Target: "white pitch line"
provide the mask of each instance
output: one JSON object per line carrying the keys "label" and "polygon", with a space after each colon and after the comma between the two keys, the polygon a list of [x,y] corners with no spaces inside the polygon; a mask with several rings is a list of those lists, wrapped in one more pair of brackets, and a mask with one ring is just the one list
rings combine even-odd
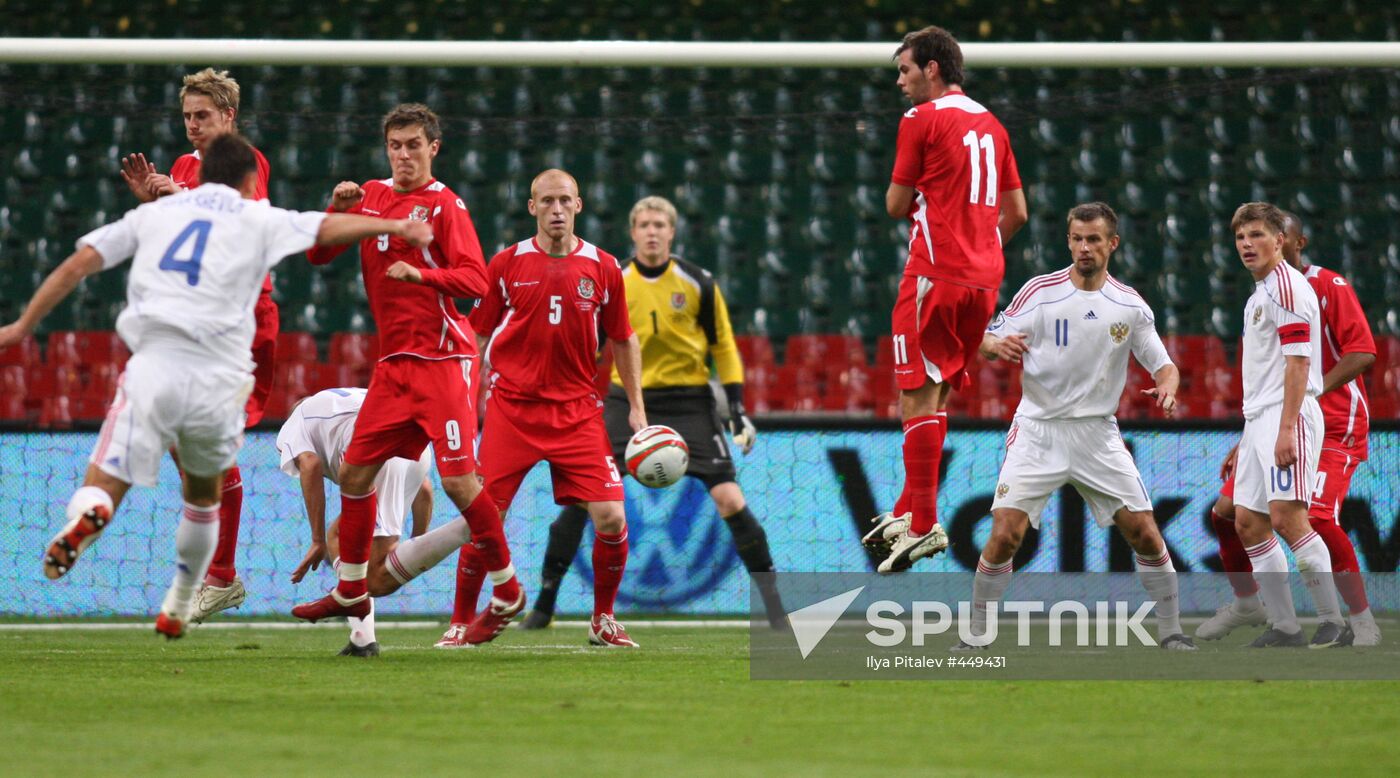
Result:
{"label": "white pitch line", "polygon": [[[136,630],[148,630],[153,628],[154,622],[91,623],[78,622],[72,623],[0,623],[0,632],[103,631]],[[191,625],[191,630],[255,630],[259,629],[280,630],[319,628],[346,629],[345,623],[337,621],[325,621],[316,623],[294,622],[241,622],[220,621],[204,624]],[[632,628],[678,627],[685,628],[742,628],[751,625],[747,620],[627,620],[626,625]],[[447,625],[446,621],[376,621],[376,629],[421,628],[438,628]],[[563,620],[554,622],[553,626],[566,627],[588,627],[590,622],[582,620]]]}

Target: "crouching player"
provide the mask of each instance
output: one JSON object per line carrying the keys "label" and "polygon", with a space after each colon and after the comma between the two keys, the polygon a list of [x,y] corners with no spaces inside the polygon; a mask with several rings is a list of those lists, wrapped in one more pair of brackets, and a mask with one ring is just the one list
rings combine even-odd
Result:
{"label": "crouching player", "polygon": [[[367,391],[361,388],[335,388],[322,391],[297,404],[279,432],[277,440],[281,469],[288,475],[299,479],[313,542],[305,557],[293,573],[292,582],[297,583],[324,561],[339,569],[339,516],[327,530],[325,522],[325,480],[338,484],[339,469],[353,434],[354,426]],[[426,476],[433,463],[431,448],[426,448],[418,459],[391,458],[375,476],[374,487],[378,496],[371,553],[371,566],[382,566],[402,536],[405,515],[413,513],[412,538],[424,534],[431,520],[433,500],[431,482]],[[349,615],[350,641],[341,652],[342,656],[372,657],[378,655],[372,600],[370,613],[362,618]]]}

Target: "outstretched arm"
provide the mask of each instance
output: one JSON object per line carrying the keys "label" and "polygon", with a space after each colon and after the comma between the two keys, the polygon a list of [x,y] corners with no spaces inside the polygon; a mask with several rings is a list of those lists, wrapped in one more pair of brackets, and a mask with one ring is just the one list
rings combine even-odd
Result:
{"label": "outstretched arm", "polygon": [[96,249],[85,245],[72,254],[49,275],[35,292],[21,316],[13,323],[0,327],[0,348],[5,348],[18,342],[35,329],[37,325],[55,306],[69,295],[83,279],[100,271],[103,266],[103,259]]}
{"label": "outstretched arm", "polygon": [[293,573],[291,579],[293,583],[300,582],[309,570],[316,570],[325,559],[326,549],[324,467],[320,458],[315,453],[305,452],[296,457],[302,493],[306,508],[311,534],[311,545],[309,551]]}
{"label": "outstretched arm", "polygon": [[318,245],[336,245],[352,243],[379,234],[390,234],[401,238],[417,248],[427,246],[432,240],[432,230],[426,223],[407,220],[389,220],[353,214],[331,213],[324,219],[318,231],[316,241]]}

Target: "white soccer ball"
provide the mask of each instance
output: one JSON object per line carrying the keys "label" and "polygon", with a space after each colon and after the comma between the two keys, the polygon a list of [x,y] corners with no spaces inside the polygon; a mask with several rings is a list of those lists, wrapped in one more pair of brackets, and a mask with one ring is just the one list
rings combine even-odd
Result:
{"label": "white soccer ball", "polygon": [[674,429],[661,425],[653,425],[644,428],[632,436],[625,450],[625,462],[628,472],[642,484],[651,488],[662,488],[674,484],[685,475],[689,460],[688,447],[683,439]]}

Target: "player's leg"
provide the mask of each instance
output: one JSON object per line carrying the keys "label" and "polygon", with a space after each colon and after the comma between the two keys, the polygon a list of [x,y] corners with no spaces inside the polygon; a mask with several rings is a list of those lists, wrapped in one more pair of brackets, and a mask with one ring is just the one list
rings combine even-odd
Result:
{"label": "player's leg", "polygon": [[83,484],[71,497],[65,512],[66,524],[50,541],[46,549],[43,562],[45,576],[51,580],[59,578],[71,570],[77,559],[101,534],[111,522],[119,505],[129,489],[130,484],[103,471],[96,464],[88,464]]}
{"label": "player's leg", "polygon": [[579,505],[572,505],[564,508],[550,525],[548,539],[541,570],[541,588],[532,610],[521,626],[527,629],[538,629],[549,625],[553,617],[559,589],[576,555],[589,519],[587,511]]}
{"label": "player's leg", "polygon": [[198,588],[202,583],[218,541],[219,505],[223,472],[199,475],[200,463],[185,471],[183,482],[184,507],[176,532],[176,571],[162,603],[155,630],[172,640],[181,637],[190,618]]}
{"label": "player's leg", "polygon": [[1192,650],[1196,647],[1181,628],[1178,575],[1151,510],[1133,510],[1125,505],[1114,512],[1113,521],[1128,544],[1135,551],[1135,568],[1144,588],[1156,604],[1157,636],[1162,648]]}
{"label": "player's leg", "polygon": [[1267,613],[1258,595],[1259,587],[1253,575],[1253,567],[1237,532],[1234,519],[1235,507],[1232,497],[1234,490],[1234,476],[1226,482],[1221,494],[1211,508],[1210,518],[1218,543],[1222,567],[1235,595],[1230,602],[1222,606],[1196,629],[1195,637],[1206,640],[1218,640],[1228,635],[1236,628],[1244,626],[1261,626],[1267,623]]}
{"label": "player's leg", "polygon": [[1351,480],[1359,461],[1336,449],[1325,449],[1321,452],[1315,486],[1309,508],[1309,523],[1326,544],[1331,558],[1333,575],[1338,591],[1350,610],[1353,635],[1344,636],[1343,642],[1352,642],[1356,645],[1369,646],[1379,644],[1380,633],[1373,616],[1353,544],[1340,524],[1340,508],[1349,490]]}
{"label": "player's leg", "polygon": [[609,647],[637,647],[622,625],[616,621],[614,614],[616,596],[625,572],[629,549],[624,507],[621,500],[587,502],[586,509],[594,526],[594,541],[592,559],[594,571],[594,609],[590,627],[589,640],[591,644]]}
{"label": "player's leg", "polygon": [[[991,534],[980,555],[974,576],[972,611],[968,634],[961,639],[953,650],[966,650],[983,647],[996,639],[995,612],[1012,579],[1013,559],[1023,540],[1027,527],[1031,525],[1031,514],[1017,508],[999,507],[992,510],[993,525]],[[1034,508],[1037,517],[1040,509]]]}
{"label": "player's leg", "polygon": [[766,532],[748,506],[740,486],[733,479],[710,485],[709,493],[722,519],[732,534],[737,552],[761,596],[770,626],[778,629],[787,625],[787,618],[776,583],[775,568]]}

